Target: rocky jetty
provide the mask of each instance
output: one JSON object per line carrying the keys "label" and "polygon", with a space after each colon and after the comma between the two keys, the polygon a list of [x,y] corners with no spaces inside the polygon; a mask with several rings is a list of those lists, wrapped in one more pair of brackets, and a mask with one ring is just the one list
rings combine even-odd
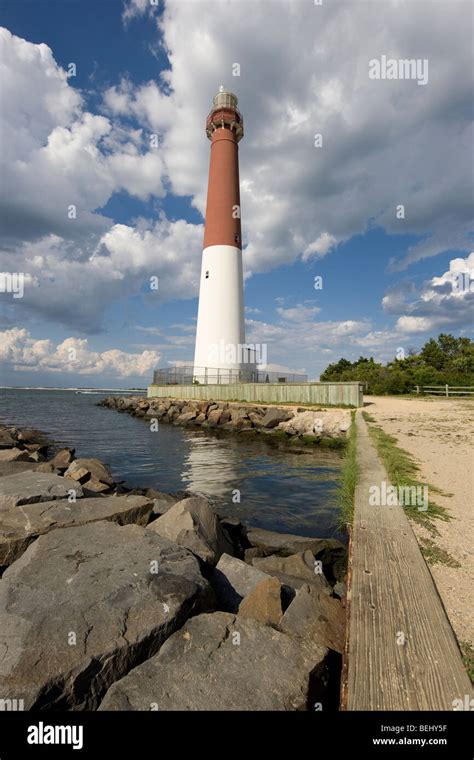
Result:
{"label": "rocky jetty", "polygon": [[335,540],[282,534],[251,527],[216,513],[207,499],[190,493],[168,494],[152,489],[130,489],[115,480],[105,464],[96,459],[76,458],[73,448],[57,450],[36,431],[21,431],[13,427],[0,427],[0,452],[12,454],[0,459],[0,691],[3,702],[22,699],[25,709],[108,710],[284,710],[336,709],[345,625],[345,598],[346,546]]}
{"label": "rocky jetty", "polygon": [[277,434],[294,442],[326,443],[333,446],[341,445],[345,440],[351,424],[351,411],[339,409],[326,409],[309,410],[302,408],[291,409],[277,406],[266,406],[228,402],[203,401],[136,397],[132,396],[110,396],[99,402],[99,405],[138,417],[190,427],[196,427],[242,433]]}

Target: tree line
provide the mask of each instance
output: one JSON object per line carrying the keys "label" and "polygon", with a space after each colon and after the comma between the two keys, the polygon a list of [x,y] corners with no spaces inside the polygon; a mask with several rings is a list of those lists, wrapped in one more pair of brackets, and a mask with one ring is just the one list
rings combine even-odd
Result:
{"label": "tree line", "polygon": [[395,358],[385,365],[374,361],[373,357],[368,358],[361,356],[355,363],[343,358],[327,367],[320,377],[321,382],[359,381],[366,384],[365,392],[377,395],[412,392],[415,386],[433,385],[474,386],[474,342],[465,336],[457,338],[450,334],[441,333],[437,339],[431,337],[419,351],[409,349],[406,356]]}

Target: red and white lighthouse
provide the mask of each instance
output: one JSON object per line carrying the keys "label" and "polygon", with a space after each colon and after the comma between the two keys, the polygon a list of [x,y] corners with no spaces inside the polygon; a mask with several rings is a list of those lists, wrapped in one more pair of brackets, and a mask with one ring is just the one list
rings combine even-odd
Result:
{"label": "red and white lighthouse", "polygon": [[238,144],[243,136],[243,119],[237,108],[238,101],[236,96],[222,87],[213,100],[213,107],[207,119],[206,133],[211,142],[211,150],[201,274],[194,365],[194,375],[201,383],[204,368],[224,370],[222,374],[223,381],[231,375],[230,370],[250,369],[244,348],[245,338],[242,255],[238,149]]}

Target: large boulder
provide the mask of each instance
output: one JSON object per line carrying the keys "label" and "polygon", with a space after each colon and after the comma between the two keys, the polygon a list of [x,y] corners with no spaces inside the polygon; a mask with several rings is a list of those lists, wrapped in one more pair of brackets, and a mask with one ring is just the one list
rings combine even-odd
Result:
{"label": "large boulder", "polygon": [[250,594],[243,599],[239,606],[238,613],[240,617],[249,618],[256,620],[266,625],[278,625],[282,616],[282,603],[281,599],[282,591],[281,585],[277,578],[271,577],[270,578],[260,581]]}
{"label": "large boulder", "polygon": [[283,585],[296,589],[305,584],[313,585],[326,594],[331,594],[332,589],[316,561],[311,551],[307,550],[287,557],[281,557],[274,555],[263,558],[254,558],[252,563],[255,568],[279,579]]}
{"label": "large boulder", "polygon": [[290,420],[281,422],[278,426],[279,429],[290,435],[335,438],[345,438],[351,424],[351,416],[349,411],[343,410],[330,411],[305,411],[297,414]]}
{"label": "large boulder", "polygon": [[297,640],[251,619],[246,619],[227,613],[217,612],[212,614],[203,614],[189,620],[183,628],[168,639],[158,654],[130,672],[127,676],[112,685],[100,706],[99,710],[120,710],[199,711],[210,710],[229,711],[234,710],[299,711],[308,709],[309,697],[316,681],[321,683],[325,674],[326,649]]}
{"label": "large boulder", "polygon": [[269,407],[266,412],[261,421],[262,427],[269,429],[277,427],[281,423],[290,420],[294,416],[294,412],[280,408],[274,407]]}
{"label": "large boulder", "polygon": [[188,424],[194,420],[197,416],[197,411],[187,411],[189,412],[182,413],[177,416],[174,422],[175,425],[184,425]]}
{"label": "large boulder", "polygon": [[12,447],[16,446],[16,439],[9,430],[5,429],[0,429],[0,450],[12,448]]}
{"label": "large boulder", "polygon": [[[45,463],[39,464],[35,462],[31,461],[9,462],[0,462],[0,479],[10,475],[17,474],[28,470],[35,471],[40,471]],[[52,467],[51,469],[48,471],[52,471]]]}
{"label": "large boulder", "polygon": [[345,612],[340,601],[322,592],[314,586],[304,585],[297,592],[295,597],[285,612],[281,620],[280,629],[289,634],[305,638],[342,654],[344,646],[345,624]]}
{"label": "large boulder", "polygon": [[13,462],[30,461],[30,452],[16,447],[7,448],[0,450],[0,462]]}
{"label": "large boulder", "polygon": [[198,562],[188,551],[137,525],[120,526],[109,522],[99,522],[71,529],[55,530],[37,539],[15,563],[5,571],[0,584],[0,691],[2,698],[24,699],[25,709],[96,709],[107,688],[129,670],[156,653],[165,639],[185,622],[188,616],[207,608],[208,585],[200,573]]}
{"label": "large boulder", "polygon": [[54,474],[29,470],[0,478],[0,511],[19,505],[67,498],[73,492],[77,499],[83,495],[82,486],[74,480]]}
{"label": "large boulder", "polygon": [[347,547],[337,539],[325,538],[313,538],[289,534],[279,533],[258,528],[247,528],[247,539],[252,548],[246,552],[245,557],[251,560],[258,555],[262,557],[274,554],[285,557],[307,550],[312,552],[316,560],[322,562],[324,574],[332,582],[342,580],[345,576],[347,565]]}
{"label": "large boulder", "polygon": [[277,554],[281,556],[288,556],[303,551],[309,550],[313,552],[316,557],[321,551],[345,551],[344,545],[336,539],[316,538],[275,532],[262,529],[249,527],[247,530],[247,539],[251,546],[261,549],[264,555]]}
{"label": "large boulder", "polygon": [[58,451],[55,455],[49,462],[51,464],[56,468],[62,470],[66,470],[74,459],[75,449],[71,448],[63,448]]}
{"label": "large boulder", "polygon": [[222,414],[223,410],[218,408],[209,412],[207,419],[207,426],[212,427],[217,427],[220,421]]}
{"label": "large boulder", "polygon": [[223,554],[215,568],[211,578],[211,582],[215,590],[220,607],[226,611],[233,612],[237,611],[243,598],[249,595],[261,581],[269,579],[269,575],[228,554]]}
{"label": "large boulder", "polygon": [[191,551],[202,560],[210,564],[216,564],[223,553],[231,551],[232,546],[224,534],[216,514],[204,497],[188,497],[176,503],[163,515],[149,525],[148,529],[183,546]]}
{"label": "large boulder", "polygon": [[30,504],[20,507],[14,507],[2,513],[0,524],[0,566],[7,566],[17,559],[38,536],[57,528],[73,527],[102,520],[108,520],[116,522],[120,525],[131,523],[146,525],[152,510],[152,502],[144,496],[110,496],[102,499],[92,498],[84,498],[71,505],[67,500],[60,500]]}
{"label": "large boulder", "polygon": [[[77,478],[81,482],[86,482],[89,480],[93,480],[101,482],[109,486],[114,486],[114,480],[109,470],[100,460],[93,458],[80,458],[73,461],[69,466],[65,473],[65,477]],[[86,473],[84,477],[84,472]]]}
{"label": "large boulder", "polygon": [[145,494],[148,498],[153,500],[153,514],[161,516],[166,512],[178,501],[185,497],[175,494],[169,494],[164,492],[160,492],[152,488],[146,490]]}

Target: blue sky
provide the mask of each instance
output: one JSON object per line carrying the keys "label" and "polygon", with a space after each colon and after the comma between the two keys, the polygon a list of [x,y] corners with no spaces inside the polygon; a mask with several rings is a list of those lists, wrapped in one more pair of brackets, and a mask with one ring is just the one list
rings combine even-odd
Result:
{"label": "blue sky", "polygon": [[[472,336],[472,293],[454,289],[455,271],[473,271],[472,221],[472,107],[470,91],[472,16],[468,2],[336,2],[318,7],[308,0],[254,0],[250,5],[244,0],[168,0],[156,6],[146,0],[3,0],[1,12],[2,111],[1,272],[25,272],[24,297],[15,300],[11,292],[0,292],[0,375],[3,385],[146,386],[154,366],[192,359],[209,151],[203,123],[220,83],[237,92],[247,131],[240,148],[247,340],[267,344],[269,366],[305,372],[314,380],[329,362],[368,354],[385,361],[443,331]],[[425,86],[412,79],[370,80],[369,60],[382,57],[428,60],[429,78]],[[152,276],[159,276],[159,292],[149,291]],[[323,277],[323,289],[314,290],[314,276]],[[77,219],[68,219],[69,204],[76,206]],[[323,147],[314,147],[314,134],[322,134]],[[405,218],[397,218],[396,208],[405,206]],[[76,76],[67,76],[69,64],[75,63]]]}

